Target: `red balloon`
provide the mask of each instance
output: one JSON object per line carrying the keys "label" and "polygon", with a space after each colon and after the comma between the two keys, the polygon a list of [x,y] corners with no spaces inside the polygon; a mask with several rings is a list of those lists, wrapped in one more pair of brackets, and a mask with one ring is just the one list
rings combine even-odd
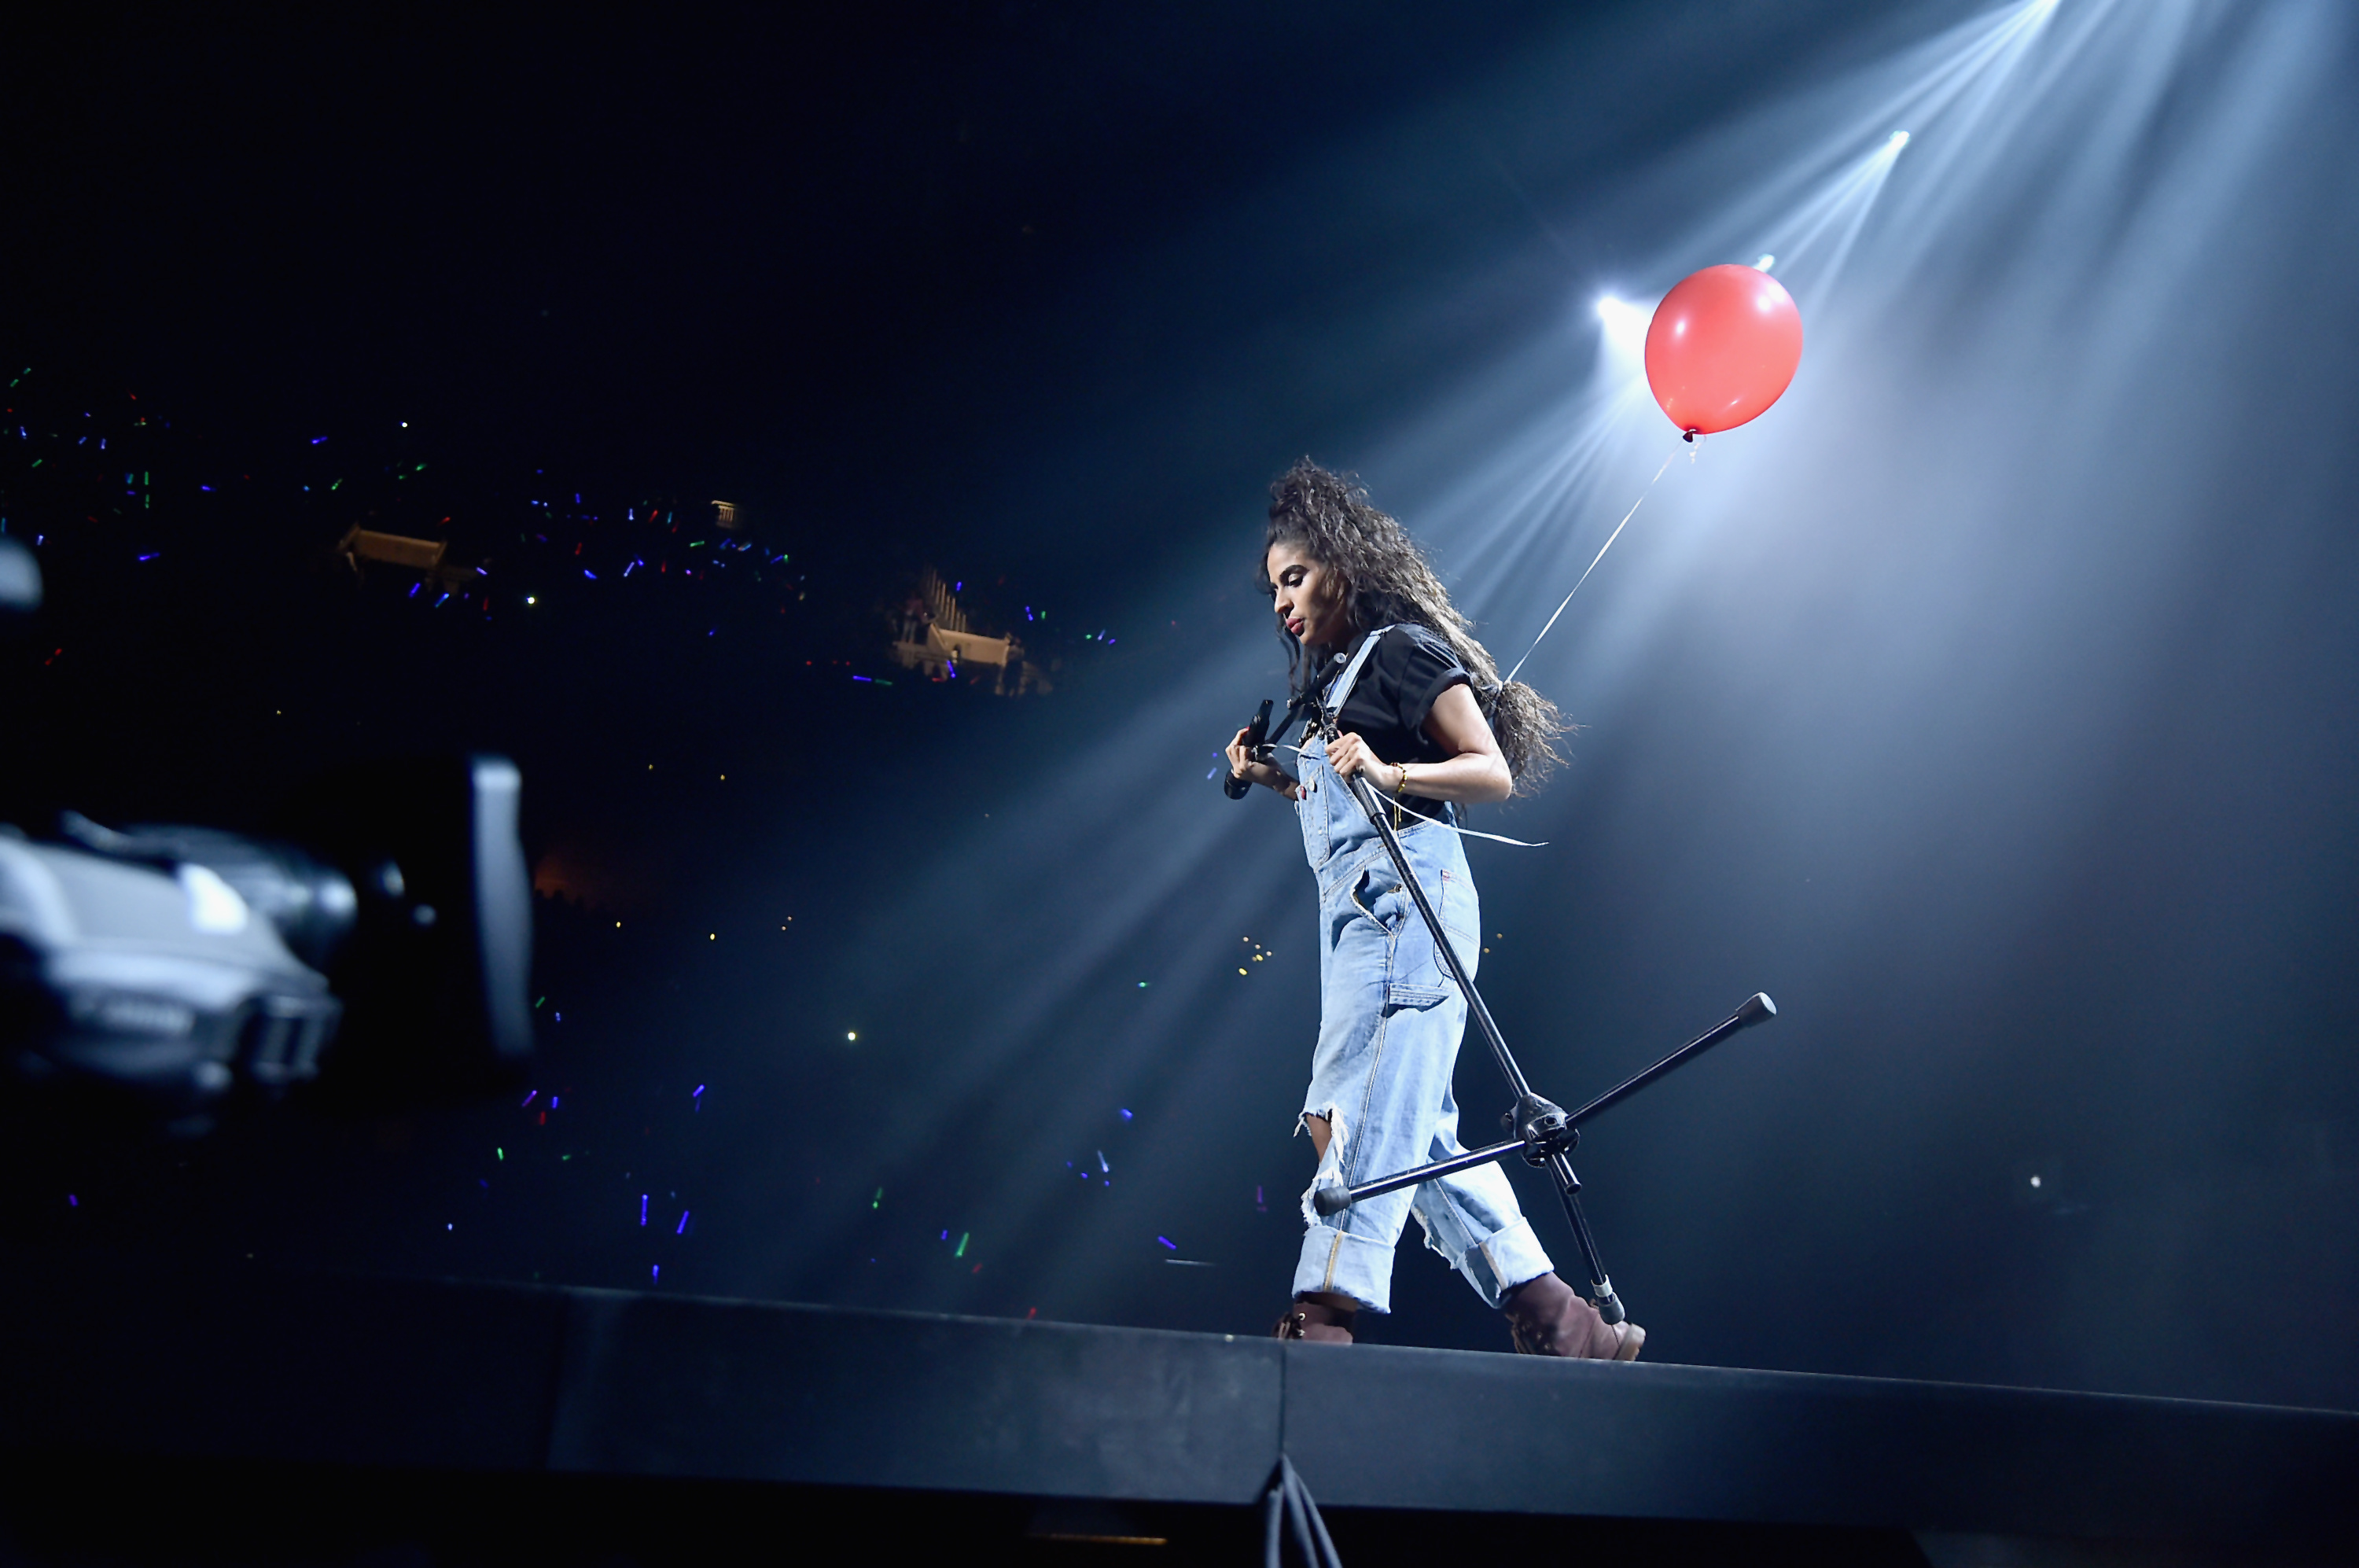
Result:
{"label": "red balloon", "polygon": [[1729,264],[1707,267],[1686,278],[1661,300],[1650,322],[1645,347],[1645,369],[1656,399],[1675,425],[1690,434],[1717,432],[1745,423],[1768,408],[1787,388],[1798,368],[1804,339],[1799,311],[1789,293],[1767,274],[1747,266]]}

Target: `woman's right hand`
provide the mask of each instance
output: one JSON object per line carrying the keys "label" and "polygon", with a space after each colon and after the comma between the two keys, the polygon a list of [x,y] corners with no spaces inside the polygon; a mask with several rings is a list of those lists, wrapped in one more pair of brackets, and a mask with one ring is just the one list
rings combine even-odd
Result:
{"label": "woman's right hand", "polygon": [[1267,764],[1253,760],[1245,746],[1250,730],[1240,729],[1225,751],[1232,775],[1274,789],[1290,800],[1299,799],[1299,786],[1280,770]]}

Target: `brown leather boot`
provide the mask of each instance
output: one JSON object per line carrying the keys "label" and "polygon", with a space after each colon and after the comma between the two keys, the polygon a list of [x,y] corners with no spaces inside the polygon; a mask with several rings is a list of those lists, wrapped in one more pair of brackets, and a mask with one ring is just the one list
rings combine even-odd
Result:
{"label": "brown leather boot", "polygon": [[1298,1297],[1272,1329],[1274,1338],[1343,1344],[1353,1343],[1352,1325],[1356,1316],[1357,1307],[1331,1305],[1330,1301],[1308,1296]]}
{"label": "brown leather boot", "polygon": [[1520,1353],[1593,1359],[1636,1360],[1646,1337],[1645,1331],[1630,1322],[1607,1325],[1597,1310],[1551,1272],[1510,1289],[1502,1298],[1502,1311],[1507,1319],[1516,1350]]}

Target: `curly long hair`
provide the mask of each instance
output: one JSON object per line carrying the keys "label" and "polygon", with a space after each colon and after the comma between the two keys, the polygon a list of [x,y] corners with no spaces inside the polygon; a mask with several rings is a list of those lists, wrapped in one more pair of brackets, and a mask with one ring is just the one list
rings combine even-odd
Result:
{"label": "curly long hair", "polygon": [[[1398,520],[1375,507],[1354,477],[1332,472],[1306,457],[1273,484],[1260,570],[1263,589],[1271,590],[1266,563],[1269,548],[1282,542],[1294,544],[1342,578],[1351,622],[1361,630],[1394,624],[1419,624],[1442,637],[1473,676],[1475,692],[1508,766],[1517,796],[1534,793],[1560,758],[1552,743],[1571,728],[1554,703],[1524,682],[1502,683],[1494,658],[1471,634],[1471,622],[1452,606],[1448,592]],[[1321,672],[1333,650],[1321,648],[1310,659],[1280,622],[1277,630],[1288,651],[1290,685],[1298,697]]]}

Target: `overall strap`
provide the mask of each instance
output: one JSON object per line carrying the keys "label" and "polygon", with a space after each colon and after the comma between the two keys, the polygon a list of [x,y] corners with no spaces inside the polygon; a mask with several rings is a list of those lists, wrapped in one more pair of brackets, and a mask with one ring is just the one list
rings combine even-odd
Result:
{"label": "overall strap", "polygon": [[1397,626],[1388,626],[1372,631],[1364,640],[1359,650],[1332,685],[1324,705],[1330,713],[1338,718],[1368,659],[1382,638]]}

